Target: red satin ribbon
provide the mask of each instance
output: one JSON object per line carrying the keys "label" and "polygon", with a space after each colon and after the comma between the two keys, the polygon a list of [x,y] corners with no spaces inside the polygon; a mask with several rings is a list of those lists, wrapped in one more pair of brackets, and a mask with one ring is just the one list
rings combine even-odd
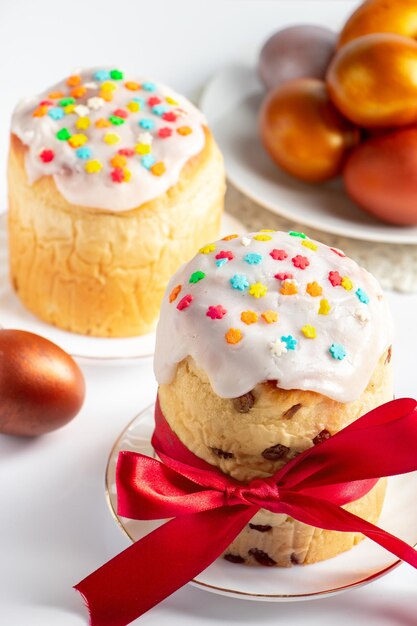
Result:
{"label": "red satin ribbon", "polygon": [[269,479],[253,479],[248,485],[238,482],[197,457],[187,449],[169,427],[157,402],[155,410],[156,427],[152,443],[162,462],[133,452],[120,452],[117,468],[118,514],[125,517],[143,520],[173,518],[95,571],[75,587],[84,597],[89,609],[92,626],[125,626],[195,577],[223,553],[228,546],[260,508],[288,515],[304,523],[328,530],[361,532],[403,560],[417,568],[417,551],[398,538],[345,510],[341,506],[362,496],[374,486],[379,477],[401,474],[417,470],[417,401],[410,399],[399,399],[387,403],[365,415],[329,439],[297,456]]}

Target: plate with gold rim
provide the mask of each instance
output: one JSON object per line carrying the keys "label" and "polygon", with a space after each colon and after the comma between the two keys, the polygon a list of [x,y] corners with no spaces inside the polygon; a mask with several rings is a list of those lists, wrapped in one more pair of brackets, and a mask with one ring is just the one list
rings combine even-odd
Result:
{"label": "plate with gold rim", "polygon": [[[137,360],[152,357],[154,352],[155,340],[155,332],[140,337],[122,338],[104,338],[85,336],[62,330],[39,319],[24,307],[11,286],[8,274],[7,221],[6,214],[0,214],[0,327],[17,329],[32,332],[40,335],[55,343],[75,358],[102,364],[123,363],[129,364]],[[245,228],[237,219],[226,213],[223,218],[221,229],[221,236],[234,233],[239,234],[244,232]]]}
{"label": "plate with gold rim", "polygon": [[[367,584],[385,575],[401,563],[397,558],[370,540],[366,538],[351,550],[326,561],[310,565],[285,568],[240,565],[227,562],[221,557],[189,583],[207,591],[227,596],[260,601],[283,602],[319,599]],[[138,541],[164,522],[132,520],[118,516],[115,472],[118,454],[122,450],[128,450],[151,456],[155,455],[150,442],[153,429],[153,404],[138,414],[119,435],[109,455],[105,478],[107,502],[114,519],[126,536],[133,542]],[[382,514],[378,524],[386,530],[400,537],[412,545],[417,545],[416,505],[417,501],[417,472],[390,478]]]}

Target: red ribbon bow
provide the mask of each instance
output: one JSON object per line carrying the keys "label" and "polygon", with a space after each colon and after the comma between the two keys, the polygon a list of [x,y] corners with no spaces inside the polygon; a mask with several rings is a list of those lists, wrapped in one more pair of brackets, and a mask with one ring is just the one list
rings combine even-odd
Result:
{"label": "red ribbon bow", "polygon": [[85,598],[89,608],[92,626],[125,626],[191,580],[220,556],[259,509],[264,508],[275,513],[284,513],[304,523],[328,530],[361,532],[403,560],[417,568],[417,551],[398,538],[340,507],[365,495],[376,483],[379,477],[407,473],[417,469],[417,401],[410,399],[397,399],[376,408],[322,443],[305,451],[267,479],[254,479],[248,484],[240,483],[197,457],[184,446],[170,428],[161,411],[158,400],[155,409],[156,427],[152,441],[153,447],[163,462],[132,452],[120,452],[117,468],[118,514],[125,517],[143,520],[173,518],[105,564],[75,587]]}

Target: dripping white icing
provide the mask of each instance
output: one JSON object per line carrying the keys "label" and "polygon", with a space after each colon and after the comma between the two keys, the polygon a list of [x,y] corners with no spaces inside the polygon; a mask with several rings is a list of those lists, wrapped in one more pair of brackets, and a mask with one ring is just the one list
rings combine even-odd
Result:
{"label": "dripping white icing", "polygon": [[[155,374],[159,384],[168,384],[174,379],[177,364],[189,354],[207,374],[214,390],[220,397],[231,398],[246,393],[265,380],[277,380],[280,388],[315,391],[341,402],[356,400],[367,386],[378,360],[391,342],[391,319],[379,285],[372,275],[348,258],[320,243],[281,232],[261,232],[216,243],[213,251],[198,254],[178,271],[170,281],[164,298],[158,327],[155,360]],[[208,309],[219,305],[227,312],[219,320],[207,316]],[[242,336],[236,344],[225,341],[229,329],[236,329]],[[257,321],[246,325],[240,316],[245,310],[257,315]],[[250,286],[259,283],[260,293],[266,287],[266,295],[257,298],[250,294]],[[192,296],[191,304],[181,310],[176,307],[186,295]],[[269,311],[278,315],[278,321],[267,323],[262,315]],[[282,280],[274,276],[291,273],[295,282]],[[196,271],[206,275],[195,283],[189,281]],[[171,290],[180,285],[182,290],[170,303]],[[245,257],[249,254],[261,255],[259,263],[249,264],[244,257],[255,260],[260,257]],[[232,253],[234,258],[223,263],[217,256]],[[241,277],[233,282],[242,286],[242,290],[233,288],[230,281],[237,275]],[[280,290],[292,291],[291,284],[299,293],[285,296]],[[306,258],[309,264],[303,270],[304,261],[292,261],[297,257]],[[281,250],[275,257],[286,256],[283,260],[271,257],[272,250]],[[329,272],[335,284],[343,278],[343,285],[332,285]]]}
{"label": "dripping white icing", "polygon": [[[95,68],[78,72],[79,85],[67,85],[67,78],[37,96],[23,101],[16,107],[12,120],[12,131],[28,148],[26,155],[26,168],[30,184],[45,175],[52,175],[60,193],[72,204],[112,211],[123,211],[137,207],[165,192],[178,181],[182,168],[189,159],[200,152],[205,144],[204,117],[190,102],[163,85],[130,77],[123,74],[123,78],[112,79],[109,69],[101,70]],[[88,140],[78,148],[72,147],[69,139],[57,139],[57,132],[66,128],[70,136],[84,135]],[[133,155],[125,157],[126,164],[118,168],[111,163],[118,150],[134,150]],[[96,173],[86,173],[86,164],[97,160],[102,168]],[[165,171],[160,175],[152,173],[152,161],[163,164]],[[81,92],[86,91],[67,106],[60,105],[64,99]],[[109,120],[118,110],[123,112],[122,122],[114,124]],[[52,161],[44,161],[40,155],[50,150],[54,154]],[[115,143],[108,143],[103,139],[108,135],[114,135]],[[102,98],[107,94],[111,94],[111,102]],[[63,97],[49,97],[61,92]],[[85,129],[80,119],[87,120]],[[77,78],[70,78],[68,82],[77,82]],[[132,89],[137,83],[141,88]],[[108,91],[103,92],[103,83]]]}

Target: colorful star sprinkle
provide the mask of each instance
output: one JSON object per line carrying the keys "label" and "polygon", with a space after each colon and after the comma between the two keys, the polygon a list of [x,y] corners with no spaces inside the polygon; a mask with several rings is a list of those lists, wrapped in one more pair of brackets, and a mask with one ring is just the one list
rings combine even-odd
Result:
{"label": "colorful star sprinkle", "polygon": [[110,132],[109,132],[105,134],[103,138],[104,142],[110,145],[113,145],[119,142],[120,141],[120,137],[118,134]]}
{"label": "colorful star sprinkle", "polygon": [[60,107],[54,107],[49,109],[48,114],[52,119],[56,121],[61,119],[65,116],[63,109]]}
{"label": "colorful star sprinkle", "polygon": [[148,81],[143,83],[142,82],[142,87],[145,91],[149,92],[153,92],[156,90],[156,86],[155,83]]}
{"label": "colorful star sprinkle", "polygon": [[115,126],[119,126],[124,124],[125,123],[125,119],[123,117],[115,116],[117,115],[112,115],[108,117],[110,123]]}
{"label": "colorful star sprinkle", "polygon": [[172,111],[168,111],[163,114],[162,117],[165,121],[171,122],[175,122],[177,119],[177,115]]}
{"label": "colorful star sprinkle", "polygon": [[131,177],[131,172],[127,169],[123,167],[116,167],[115,169],[110,172],[110,174],[112,181],[118,183],[129,182],[129,181]]}
{"label": "colorful star sprinkle", "polygon": [[285,296],[289,296],[298,294],[298,284],[296,280],[290,279],[285,279],[282,283],[281,290],[280,288],[280,293]]}
{"label": "colorful star sprinkle", "polygon": [[80,133],[79,134],[75,134],[71,136],[68,140],[69,145],[73,148],[77,148],[82,146],[88,141],[88,137],[84,134]]}
{"label": "colorful star sprinkle", "polygon": [[147,154],[141,157],[141,165],[142,163],[143,167],[149,170],[156,162],[156,161],[155,157],[151,154]]}
{"label": "colorful star sprinkle", "polygon": [[323,290],[321,286],[315,281],[314,282],[308,283],[306,288],[306,292],[311,296],[313,297],[317,297],[321,295]]}
{"label": "colorful star sprinkle", "polygon": [[209,306],[209,307],[206,313],[206,316],[211,318],[212,320],[221,319],[226,315],[227,311],[225,308],[220,305],[216,305],[218,306]]}
{"label": "colorful star sprinkle", "polygon": [[181,291],[182,287],[182,285],[176,285],[171,291],[169,297],[169,302],[171,303],[176,300],[177,297]]}
{"label": "colorful star sprinkle", "polygon": [[103,118],[99,118],[95,123],[95,126],[98,128],[107,128],[111,126],[110,122],[107,120]]}
{"label": "colorful star sprinkle", "polygon": [[92,154],[92,153],[91,149],[87,146],[81,146],[76,150],[76,154],[78,158],[85,160],[91,158]]}
{"label": "colorful star sprinkle", "polygon": [[235,274],[230,280],[231,285],[233,289],[237,289],[238,290],[243,291],[249,287],[249,283],[246,276],[242,274]]}
{"label": "colorful star sprinkle", "polygon": [[121,71],[117,69],[114,69],[110,71],[110,78],[114,80],[122,80],[124,76],[124,73]]}
{"label": "colorful star sprinkle", "polygon": [[274,249],[270,252],[270,256],[275,260],[279,260],[280,261],[285,260],[288,256],[288,254],[284,251],[286,250]]}
{"label": "colorful star sprinkle", "polygon": [[192,273],[189,279],[189,283],[195,284],[205,278],[206,274],[202,271],[199,270]]}
{"label": "colorful star sprinkle", "polygon": [[355,293],[359,300],[361,302],[364,304],[368,304],[369,302],[369,298],[367,295],[365,291],[360,288],[358,288]]}
{"label": "colorful star sprinkle", "polygon": [[152,130],[155,126],[155,123],[150,119],[146,119],[146,118],[139,121],[139,126],[144,129],[148,130]]}
{"label": "colorful star sprinkle", "polygon": [[194,298],[191,294],[187,294],[181,299],[177,305],[177,310],[182,311],[188,308],[191,304]]}
{"label": "colorful star sprinkle", "polygon": [[221,250],[215,257],[217,259],[226,259],[230,261],[234,259],[234,254],[230,251],[226,250],[228,251]]}
{"label": "colorful star sprinkle", "polygon": [[306,269],[309,265],[310,263],[307,257],[301,255],[297,255],[291,259],[294,266],[295,267],[302,270]]}
{"label": "colorful star sprinkle", "polygon": [[165,166],[163,162],[158,162],[156,163],[150,167],[150,171],[156,176],[162,176],[165,172]]}
{"label": "colorful star sprinkle", "polygon": [[267,291],[267,286],[259,282],[250,285],[249,290],[249,294],[255,298],[260,298],[266,295]]}
{"label": "colorful star sprinkle", "polygon": [[56,134],[56,138],[61,141],[68,141],[66,140],[70,139],[71,135],[67,128],[63,127],[65,128],[60,129]]}
{"label": "colorful star sprinkle", "polygon": [[134,81],[127,81],[125,84],[126,89],[128,89],[131,91],[136,91],[140,89],[140,85],[138,82]]}
{"label": "colorful star sprinkle", "polygon": [[302,241],[302,245],[313,251],[317,251],[318,247],[315,243],[309,240],[305,239]]}
{"label": "colorful star sprinkle", "polygon": [[39,155],[39,157],[44,163],[48,163],[54,160],[55,155],[53,150],[44,149],[44,151],[43,149]]}
{"label": "colorful star sprinkle", "polygon": [[89,115],[90,111],[89,107],[88,107],[84,105],[78,105],[74,107],[74,113],[75,113],[80,117],[86,117]]}
{"label": "colorful star sprinkle", "polygon": [[59,106],[64,107],[64,108],[75,103],[75,99],[72,97],[68,97],[61,99],[59,102]]}
{"label": "colorful star sprinkle", "polygon": [[91,160],[86,163],[85,167],[85,171],[89,174],[95,174],[100,172],[103,166],[98,160]]}
{"label": "colorful star sprinkle", "polygon": [[342,277],[338,271],[330,271],[328,277],[329,280],[333,287],[341,286],[342,282]]}
{"label": "colorful star sprinkle", "polygon": [[288,352],[287,343],[281,339],[277,339],[270,344],[270,349],[273,356],[280,357]]}
{"label": "colorful star sprinkle", "polygon": [[293,279],[293,274],[289,272],[281,272],[274,275],[274,277],[278,280],[284,281]]}
{"label": "colorful star sprinkle", "polygon": [[75,124],[77,129],[81,130],[85,130],[88,129],[91,123],[90,119],[87,117],[79,117]]}
{"label": "colorful star sprinkle", "polygon": [[257,322],[258,321],[258,317],[257,313],[251,310],[246,310],[248,311],[243,311],[241,314],[241,321],[247,325],[250,325]]}
{"label": "colorful star sprinkle", "polygon": [[353,289],[353,284],[350,278],[346,276],[342,278],[341,285],[345,290],[349,291]]}
{"label": "colorful star sprinkle", "polygon": [[262,313],[261,316],[266,323],[270,324],[274,323],[278,321],[278,315],[277,311],[269,310]]}
{"label": "colorful star sprinkle", "polygon": [[163,127],[158,130],[158,136],[161,138],[166,139],[172,136],[172,129],[167,127]]}
{"label": "colorful star sprinkle", "polygon": [[125,156],[118,153],[113,156],[113,157],[110,161],[112,167],[116,168],[120,168],[124,167],[127,163],[127,160]]}
{"label": "colorful star sprinkle", "polygon": [[48,110],[48,109],[47,105],[42,105],[35,109],[35,110],[32,114],[33,117],[42,117],[46,115]]}
{"label": "colorful star sprinkle", "polygon": [[258,265],[262,260],[262,255],[258,253],[249,253],[245,255],[244,260],[247,263],[251,265]]}
{"label": "colorful star sprinkle", "polygon": [[138,154],[143,155],[147,155],[151,153],[151,145],[147,143],[137,143],[135,146],[135,152]]}
{"label": "colorful star sprinkle", "polygon": [[[192,129],[188,126],[182,126],[177,129],[177,133],[183,136],[186,136],[192,133]],[[166,113],[166,109],[165,109],[159,114]]]}
{"label": "colorful star sprinkle", "polygon": [[343,360],[346,356],[346,351],[344,347],[340,344],[336,343],[334,343],[330,346],[329,351],[332,357],[336,360]]}
{"label": "colorful star sprinkle", "polygon": [[253,239],[257,241],[261,241],[266,242],[272,240],[272,238],[270,235],[262,234],[258,234],[254,236]]}
{"label": "colorful star sprinkle", "polygon": [[286,335],[288,336],[283,336],[281,337],[281,341],[285,343],[287,350],[295,350],[296,347],[298,342],[297,341],[292,335]]}
{"label": "colorful star sprinkle", "polygon": [[96,80],[101,81],[107,81],[110,77],[110,75],[108,71],[106,70],[99,70],[95,72],[94,77]]}
{"label": "colorful star sprinkle", "polygon": [[293,237],[298,237],[302,239],[306,239],[306,235],[304,233],[295,231],[289,231],[289,233],[288,234]]}
{"label": "colorful star sprinkle", "polygon": [[128,116],[128,112],[123,109],[119,108],[114,111],[114,116],[124,119],[126,119]]}
{"label": "colorful star sprinkle", "polygon": [[139,111],[141,107],[140,108],[140,103],[133,101],[131,101],[126,105],[128,110],[132,113],[135,113]]}
{"label": "colorful star sprinkle", "polygon": [[216,250],[216,245],[214,244],[209,244],[205,246],[204,245],[201,249],[200,247],[199,253],[204,254],[209,254]]}
{"label": "colorful star sprinkle", "polygon": [[96,111],[102,108],[105,104],[105,100],[100,97],[96,96],[88,99],[87,102],[88,108],[92,110],[92,111]]}
{"label": "colorful star sprinkle", "polygon": [[67,78],[66,83],[67,85],[71,87],[75,87],[81,84],[81,77],[78,75],[71,75]]}
{"label": "colorful star sprinkle", "polygon": [[238,329],[234,328],[230,328],[225,335],[226,342],[233,345],[239,343],[242,339],[242,332]]}
{"label": "colorful star sprinkle", "polygon": [[313,339],[317,337],[317,333],[315,327],[314,327],[310,325],[304,325],[301,330],[305,337],[309,339]]}
{"label": "colorful star sprinkle", "polygon": [[331,306],[328,300],[326,299],[322,299],[320,302],[319,311],[318,309],[318,314],[323,315],[328,315],[331,309]]}

